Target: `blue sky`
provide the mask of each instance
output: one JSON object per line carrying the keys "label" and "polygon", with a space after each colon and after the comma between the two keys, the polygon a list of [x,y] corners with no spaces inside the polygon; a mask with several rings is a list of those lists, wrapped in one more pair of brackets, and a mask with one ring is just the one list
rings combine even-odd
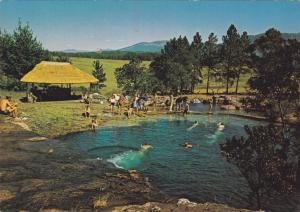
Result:
{"label": "blue sky", "polygon": [[300,32],[300,0],[272,1],[246,1],[242,0],[230,1],[171,0],[65,0],[0,0],[0,28],[12,32],[20,17],[23,23],[29,23],[35,34],[45,47],[51,50],[76,49],[90,50],[111,48],[116,49],[144,41],[166,40],[181,35],[186,35],[190,40],[197,30],[205,39],[211,31],[216,33],[221,41],[221,35],[226,33],[228,26],[233,23],[241,33],[246,30],[249,34],[262,33],[272,26],[283,32]]}

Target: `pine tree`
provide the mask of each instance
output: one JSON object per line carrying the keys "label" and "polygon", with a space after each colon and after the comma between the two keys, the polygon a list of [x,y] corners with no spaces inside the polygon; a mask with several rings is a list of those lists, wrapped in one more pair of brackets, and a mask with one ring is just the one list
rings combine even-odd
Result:
{"label": "pine tree", "polygon": [[209,91],[209,86],[210,80],[212,73],[213,72],[215,67],[219,61],[219,49],[217,43],[218,40],[216,35],[213,34],[215,33],[210,33],[210,34],[207,41],[205,42],[204,47],[203,63],[206,67],[207,65],[207,80],[206,91],[207,95]]}
{"label": "pine tree", "polygon": [[99,90],[100,89],[104,87],[105,87],[104,83],[106,80],[106,73],[104,73],[103,65],[102,64],[101,65],[99,60],[97,60],[93,62],[93,64],[94,70],[92,72],[93,76],[100,81],[98,82],[97,86]]}
{"label": "pine tree", "polygon": [[235,26],[231,24],[227,31],[227,35],[223,36],[223,40],[222,51],[223,61],[225,69],[223,73],[223,77],[225,78],[226,82],[226,94],[228,94],[229,90],[229,85],[235,77],[234,70],[234,69],[237,65],[238,55],[238,51],[239,41],[240,37]]}
{"label": "pine tree", "polygon": [[191,91],[193,94],[195,87],[196,84],[201,82],[202,75],[201,71],[203,64],[203,43],[200,35],[198,31],[193,38],[193,42],[191,44],[191,50],[194,58],[193,59],[193,67],[192,72]]}
{"label": "pine tree", "polygon": [[243,32],[242,37],[241,35],[238,47],[238,51],[237,58],[238,56],[236,71],[235,69],[236,85],[236,94],[238,94],[238,89],[240,77],[241,74],[244,74],[250,71],[250,70],[247,65],[248,61],[249,63],[250,55],[248,49],[249,51],[250,42],[247,32]]}

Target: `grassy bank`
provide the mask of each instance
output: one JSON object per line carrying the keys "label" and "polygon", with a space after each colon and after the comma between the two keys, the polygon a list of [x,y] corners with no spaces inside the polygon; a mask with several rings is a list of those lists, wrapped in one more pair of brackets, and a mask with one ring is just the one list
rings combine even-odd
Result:
{"label": "grassy bank", "polygon": [[[0,90],[0,96],[12,96],[13,100],[18,103],[19,116],[21,120],[16,120],[21,121],[28,125],[33,132],[45,137],[55,137],[71,133],[82,131],[90,130],[91,119],[83,117],[82,114],[85,110],[85,105],[77,101],[56,101],[48,102],[26,103],[19,101],[21,97],[25,96],[25,92],[19,92]],[[98,103],[91,103],[91,116],[96,116],[100,126],[104,124],[109,124],[110,126],[114,126],[118,125],[120,121],[125,120],[127,125],[134,125],[145,118],[141,117],[137,117],[128,121],[124,114],[123,115],[125,109],[119,113],[110,114],[110,109],[107,103],[102,104]],[[1,118],[11,119],[11,121],[16,121],[6,115]]]}

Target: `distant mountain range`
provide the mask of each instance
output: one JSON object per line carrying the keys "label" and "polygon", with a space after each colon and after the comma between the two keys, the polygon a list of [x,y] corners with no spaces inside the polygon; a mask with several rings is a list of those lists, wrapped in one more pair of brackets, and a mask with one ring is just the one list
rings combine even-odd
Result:
{"label": "distant mountain range", "polygon": [[[164,47],[167,41],[165,40],[161,40],[163,41],[145,42],[143,42],[135,44],[131,46],[120,49],[119,50],[119,51],[136,52],[160,52]],[[283,37],[286,39],[297,39],[299,42],[300,40],[300,33],[282,33]],[[252,42],[256,41],[254,40],[261,36],[265,34],[263,33],[255,35],[249,35],[249,38],[251,42]]]}
{"label": "distant mountain range", "polygon": [[[162,41],[147,42],[143,42],[139,43],[123,48],[114,51],[129,52],[160,52],[164,47],[167,41],[165,40],[160,40]],[[286,39],[297,39],[299,42],[300,40],[300,33],[282,33],[283,37]],[[71,53],[90,52],[96,52],[96,50],[94,51],[90,51],[71,49],[65,49],[67,50],[63,50],[63,52],[67,53]],[[255,42],[253,41],[264,34],[263,33],[261,34],[253,35],[249,35],[249,38],[251,42]],[[112,51],[114,50],[104,49],[100,51]]]}
{"label": "distant mountain range", "polygon": [[132,45],[121,49],[119,49],[119,51],[136,52],[160,52],[162,48],[163,48],[167,41],[165,40],[161,40],[163,41],[146,42],[143,42]]}
{"label": "distant mountain range", "polygon": [[70,49],[64,49],[66,50],[62,50],[61,52],[68,53],[73,53],[86,52],[90,52],[88,50],[84,50]]}

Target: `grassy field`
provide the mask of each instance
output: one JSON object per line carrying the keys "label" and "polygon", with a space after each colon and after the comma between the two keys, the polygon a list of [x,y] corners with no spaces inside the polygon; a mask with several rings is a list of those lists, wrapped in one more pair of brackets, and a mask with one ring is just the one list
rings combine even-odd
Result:
{"label": "grassy field", "polygon": [[[91,119],[85,118],[81,115],[85,110],[85,105],[77,101],[62,101],[42,102],[38,102],[34,104],[30,103],[22,103],[19,99],[25,96],[25,92],[18,92],[12,91],[0,90],[0,96],[4,97],[7,96],[12,96],[13,100],[18,104],[19,117],[24,123],[28,125],[31,130],[37,134],[49,137],[54,137],[74,132],[82,131],[90,129]],[[122,119],[122,120],[126,119],[124,115],[117,116],[119,115],[110,116],[112,115],[105,115],[104,112],[109,110],[108,104],[92,103],[91,108],[91,115],[94,116],[96,115],[100,125],[106,122]],[[3,118],[14,120],[8,116],[0,115],[2,119]]]}
{"label": "grassy field", "polygon": [[[104,59],[100,60],[106,74],[107,80],[105,83],[106,87],[102,88],[100,92],[104,95],[109,95],[115,92],[116,93],[120,92],[120,90],[117,86],[117,85],[114,73],[115,69],[121,67],[125,64],[129,62],[130,61],[124,60],[113,60]],[[93,69],[93,68],[92,64],[95,59],[89,58],[78,58],[75,57],[71,58],[72,63],[79,68],[84,71],[91,74]],[[209,92],[221,93],[225,92],[225,86],[227,86],[223,83],[211,81],[210,83],[210,87]],[[241,79],[239,83],[239,92],[241,93],[245,93],[248,86],[247,85],[247,80],[248,80],[250,76],[249,74],[241,75]],[[196,88],[196,92],[205,93],[206,91],[207,74],[207,70],[205,68],[202,70],[203,78],[203,83],[199,86]],[[235,84],[234,84],[230,87],[229,91],[231,92],[235,92]],[[150,61],[145,61],[144,63],[147,67],[150,63]]]}
{"label": "grassy field", "polygon": [[[115,69],[121,67],[125,64],[129,62],[130,61],[122,60],[108,60],[102,59],[104,60],[100,60],[103,65],[104,71],[106,74],[107,81],[106,79],[105,83],[106,87],[102,88],[100,92],[101,93],[105,95],[113,93],[119,91],[115,77],[114,73]],[[77,58],[73,57],[75,58],[71,58],[72,64],[73,64],[83,71],[84,71],[91,74],[93,69],[93,61],[95,61],[95,59],[87,58]]]}
{"label": "grassy field", "polygon": [[[99,92],[104,95],[109,95],[113,93],[117,93],[121,91],[120,90],[117,86],[117,84],[114,73],[115,69],[121,67],[125,64],[129,62],[128,60],[117,60],[101,59],[100,61],[103,66],[104,71],[106,74],[107,81],[106,79],[105,83],[106,87],[102,88]],[[73,65],[74,65],[83,71],[84,71],[91,74],[93,69],[93,61],[95,61],[95,59],[89,58],[80,58],[74,57],[72,58],[71,59]],[[151,63],[148,61],[144,61],[146,62],[142,62],[147,66]]]}

